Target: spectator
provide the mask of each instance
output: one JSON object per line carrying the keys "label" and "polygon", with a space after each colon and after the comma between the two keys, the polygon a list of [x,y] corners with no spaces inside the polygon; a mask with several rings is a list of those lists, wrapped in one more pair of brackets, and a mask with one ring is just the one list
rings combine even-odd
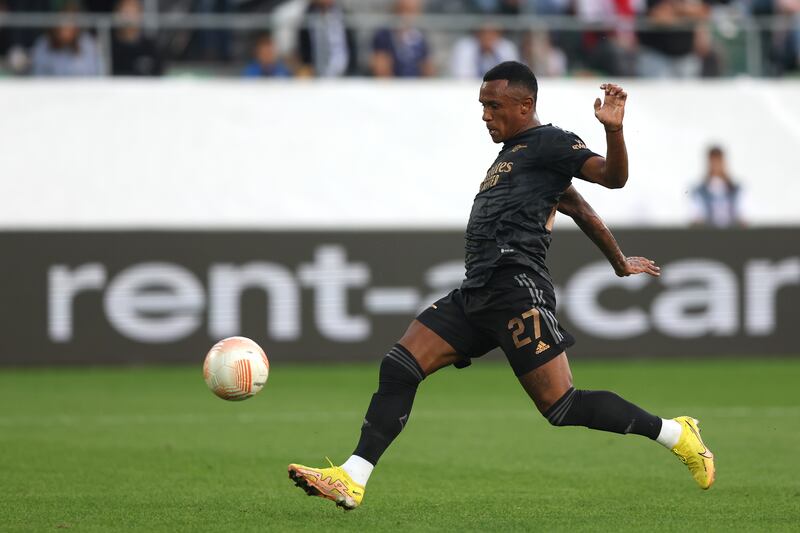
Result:
{"label": "spectator", "polygon": [[725,67],[724,54],[715,44],[710,27],[704,26],[697,28],[695,35],[695,51],[701,64],[701,76],[705,78],[712,77],[719,77],[723,75]]}
{"label": "spectator", "polygon": [[[14,45],[13,38],[7,28],[3,27],[0,27],[0,53],[5,59]],[[8,11],[8,5],[4,0],[0,0],[0,17],[3,17]]]}
{"label": "spectator", "polygon": [[454,77],[464,79],[481,77],[491,68],[504,61],[515,61],[519,59],[519,53],[515,44],[503,37],[501,32],[496,26],[487,24],[478,29],[475,35],[464,37],[455,43],[451,59],[451,72]]}
{"label": "spectator", "polygon": [[607,74],[617,76],[632,76],[636,74],[636,61],[637,43],[634,30],[635,0],[576,0],[574,5],[577,17],[583,24],[602,24],[606,26],[600,30],[582,32],[579,58],[584,67]]}
{"label": "spectator", "polygon": [[767,75],[781,75],[788,71],[794,70],[800,67],[800,0],[752,0],[750,7],[752,14],[756,16],[781,16],[785,22],[780,26],[776,26],[762,31],[762,47],[767,60]]}
{"label": "spectator", "polygon": [[568,65],[568,61],[565,53],[551,42],[550,34],[546,31],[534,31],[527,33],[523,42],[523,59],[531,68],[537,77],[562,77],[567,75]]}
{"label": "spectator", "polygon": [[424,34],[412,24],[421,12],[421,0],[395,0],[394,13],[403,24],[397,29],[384,28],[377,31],[374,36],[372,56],[370,62],[372,74],[377,77],[425,77],[433,75],[433,66],[430,56],[428,43]]}
{"label": "spectator", "polygon": [[800,0],[775,0],[779,14],[783,16],[790,21],[790,30],[786,33],[784,49],[786,59],[783,66],[790,70],[797,69],[800,65]]}
{"label": "spectator", "polygon": [[720,228],[736,226],[744,226],[741,205],[741,187],[733,181],[727,170],[723,150],[717,146],[712,146],[708,152],[708,166],[702,183],[694,189],[692,194],[693,206],[693,225],[700,226],[707,226]]}
{"label": "spectator", "polygon": [[[552,30],[545,32],[541,30],[534,29],[526,36],[522,46],[523,52],[522,57],[532,68],[536,75],[551,76],[566,76],[574,63],[581,63],[575,60],[581,58],[580,42],[576,38],[576,32],[561,30]],[[520,0],[520,10],[521,14],[565,17],[574,15],[574,0]]]}
{"label": "spectator", "polygon": [[436,12],[455,13],[461,14],[465,13],[496,14],[520,14],[523,3],[530,0],[429,0],[428,4],[430,11]]}
{"label": "spectator", "polygon": [[299,44],[299,57],[301,65],[299,76],[337,77],[355,73],[356,63],[354,34],[345,25],[344,14],[336,0],[312,0],[306,12],[303,26],[300,30],[298,38]]}
{"label": "spectator", "polygon": [[86,11],[96,13],[108,13],[115,9],[115,4],[114,0],[84,0],[84,7]]}
{"label": "spectator", "polygon": [[640,76],[661,78],[672,77],[681,78],[698,77],[701,72],[701,60],[695,53],[695,29],[686,26],[705,21],[709,12],[708,6],[697,0],[647,0],[646,18],[649,23],[662,29],[647,30],[639,32],[638,38],[641,45],[638,62],[638,68]]}
{"label": "spectator", "polygon": [[116,76],[160,76],[163,72],[163,65],[154,40],[145,36],[142,30],[142,6],[140,0],[120,0],[116,7],[116,14],[126,21],[125,25],[115,31],[112,41],[112,74]]}
{"label": "spectator", "polygon": [[570,10],[572,7],[573,0],[520,0],[520,8],[522,13],[532,13],[542,15],[557,15],[561,16],[569,14]]}
{"label": "spectator", "polygon": [[486,14],[519,14],[520,12],[521,4],[523,0],[471,0],[472,7],[475,11]]}
{"label": "spectator", "polygon": [[75,2],[67,2],[61,11],[64,15],[64,19],[59,25],[37,39],[34,44],[31,55],[32,74],[36,76],[98,76],[104,73],[102,57],[98,46],[94,37],[78,28],[69,15],[80,11],[80,5]]}
{"label": "spectator", "polygon": [[286,65],[278,56],[276,47],[271,34],[267,33],[262,33],[257,38],[253,50],[253,59],[245,68],[243,72],[243,76],[252,78],[259,77],[281,77],[279,78],[291,77],[292,73]]}
{"label": "spectator", "polygon": [[[26,28],[5,26],[0,28],[0,53],[5,59],[3,67],[12,74],[21,75],[29,73],[30,69],[30,49],[41,32],[33,28]],[[51,9],[51,0],[0,0],[0,17],[7,13],[15,13],[28,12],[32,13],[45,12]]]}
{"label": "spectator", "polygon": [[[233,32],[228,28],[206,28],[193,31],[191,44],[188,51],[190,57],[194,56],[205,61],[230,61],[232,54]],[[235,8],[235,0],[190,0],[191,11],[200,14],[222,15],[234,12]]]}

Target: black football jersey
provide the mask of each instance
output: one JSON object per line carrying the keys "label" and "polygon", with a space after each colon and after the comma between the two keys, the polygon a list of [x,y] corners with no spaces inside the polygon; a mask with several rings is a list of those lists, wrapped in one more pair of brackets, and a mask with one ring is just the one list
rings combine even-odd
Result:
{"label": "black football jersey", "polygon": [[551,239],[551,230],[559,199],[570,184],[573,177],[580,177],[580,168],[589,157],[596,156],[577,135],[549,124],[532,128],[506,141],[496,160],[488,170],[474,201],[465,236],[466,262],[466,277],[461,288],[483,287],[495,267],[508,264],[517,264],[529,267],[551,281],[545,260]]}

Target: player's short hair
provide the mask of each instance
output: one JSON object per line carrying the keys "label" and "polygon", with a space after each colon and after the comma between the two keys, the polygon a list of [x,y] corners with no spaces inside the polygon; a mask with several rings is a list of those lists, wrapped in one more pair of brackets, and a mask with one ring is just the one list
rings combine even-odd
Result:
{"label": "player's short hair", "polygon": [[487,71],[483,78],[483,81],[507,80],[509,86],[520,86],[528,90],[536,101],[538,93],[538,83],[536,77],[528,66],[522,63],[515,61],[507,61],[499,64]]}

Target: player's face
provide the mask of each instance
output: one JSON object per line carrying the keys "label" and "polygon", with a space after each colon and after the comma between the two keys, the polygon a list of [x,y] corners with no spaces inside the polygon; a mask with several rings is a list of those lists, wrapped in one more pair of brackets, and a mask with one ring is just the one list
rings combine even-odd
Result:
{"label": "player's face", "polygon": [[503,142],[524,130],[528,126],[533,101],[529,95],[525,95],[524,90],[515,87],[509,88],[507,80],[496,80],[483,83],[480,90],[479,101],[483,108],[482,118],[488,128],[490,136],[495,143]]}

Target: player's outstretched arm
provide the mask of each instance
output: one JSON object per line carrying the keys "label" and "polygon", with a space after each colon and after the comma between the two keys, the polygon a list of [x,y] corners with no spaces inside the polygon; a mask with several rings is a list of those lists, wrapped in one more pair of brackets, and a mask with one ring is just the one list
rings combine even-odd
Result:
{"label": "player's outstretched arm", "polygon": [[634,274],[644,273],[654,276],[660,276],[660,269],[652,260],[642,257],[625,257],[613,235],[600,217],[578,192],[574,186],[570,186],[563,194],[558,205],[558,211],[572,218],[583,232],[588,236],[603,253],[612,265],[616,274],[621,277],[628,276]]}
{"label": "player's outstretched arm", "polygon": [[604,84],[599,87],[604,91],[604,100],[596,99],[594,103],[594,110],[596,118],[602,123],[606,131],[607,147],[606,157],[591,157],[584,163],[581,169],[582,177],[588,180],[608,188],[621,188],[626,184],[628,177],[628,159],[626,146],[623,133],[623,121],[627,94],[620,86],[613,84]]}

